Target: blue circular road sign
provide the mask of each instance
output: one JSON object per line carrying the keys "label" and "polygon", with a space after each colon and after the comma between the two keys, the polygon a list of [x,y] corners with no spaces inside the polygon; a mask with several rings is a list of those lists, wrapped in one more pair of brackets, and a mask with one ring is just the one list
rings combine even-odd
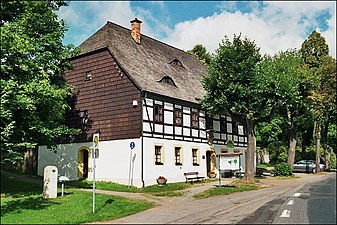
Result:
{"label": "blue circular road sign", "polygon": [[131,150],[135,148],[135,143],[133,142],[131,142],[130,145]]}

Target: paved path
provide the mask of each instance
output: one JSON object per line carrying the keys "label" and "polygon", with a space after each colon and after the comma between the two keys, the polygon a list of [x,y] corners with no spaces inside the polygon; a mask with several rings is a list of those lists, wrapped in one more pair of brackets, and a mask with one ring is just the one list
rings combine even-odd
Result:
{"label": "paved path", "polygon": [[[96,190],[96,194],[97,193],[112,195],[116,195],[125,197],[145,200],[154,202],[155,203],[159,206],[165,206],[169,205],[173,202],[191,200],[195,199],[192,196],[196,194],[204,191],[213,187],[217,185],[219,185],[219,181],[215,181],[213,182],[209,182],[193,183],[193,184],[190,188],[183,190],[184,194],[185,195],[179,196],[169,196],[171,197],[165,196],[155,196],[150,194],[144,193],[138,193],[120,192],[112,191],[100,190]],[[226,178],[221,180],[221,185],[222,185],[230,183],[233,179]],[[80,190],[86,191],[88,192],[92,192],[92,189],[77,189]]]}

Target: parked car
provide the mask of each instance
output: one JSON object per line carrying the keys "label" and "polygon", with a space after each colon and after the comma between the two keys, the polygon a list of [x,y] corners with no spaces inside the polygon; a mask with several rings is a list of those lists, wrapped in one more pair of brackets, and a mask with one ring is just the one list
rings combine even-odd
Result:
{"label": "parked car", "polygon": [[[292,171],[295,172],[310,172],[315,173],[316,171],[316,165],[314,160],[301,160],[299,161],[293,165]],[[324,164],[320,164],[320,171],[324,171],[325,170],[325,166]]]}

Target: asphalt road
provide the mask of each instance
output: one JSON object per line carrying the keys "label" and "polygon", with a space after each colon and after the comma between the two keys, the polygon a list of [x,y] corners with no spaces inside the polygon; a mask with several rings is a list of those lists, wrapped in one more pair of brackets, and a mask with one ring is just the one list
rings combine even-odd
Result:
{"label": "asphalt road", "polygon": [[262,206],[249,216],[240,221],[241,224],[336,224],[336,173],[332,173],[324,177],[324,179],[306,184],[301,188],[295,191],[290,190]]}

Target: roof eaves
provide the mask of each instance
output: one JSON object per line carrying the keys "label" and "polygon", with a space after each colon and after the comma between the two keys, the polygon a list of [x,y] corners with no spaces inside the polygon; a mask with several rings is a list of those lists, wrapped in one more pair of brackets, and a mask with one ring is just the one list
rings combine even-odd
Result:
{"label": "roof eaves", "polygon": [[123,66],[114,54],[112,50],[109,46],[106,46],[106,47],[108,51],[114,59],[118,65],[123,71],[126,75],[139,91],[143,91],[142,90],[140,86],[132,77],[128,72]]}

